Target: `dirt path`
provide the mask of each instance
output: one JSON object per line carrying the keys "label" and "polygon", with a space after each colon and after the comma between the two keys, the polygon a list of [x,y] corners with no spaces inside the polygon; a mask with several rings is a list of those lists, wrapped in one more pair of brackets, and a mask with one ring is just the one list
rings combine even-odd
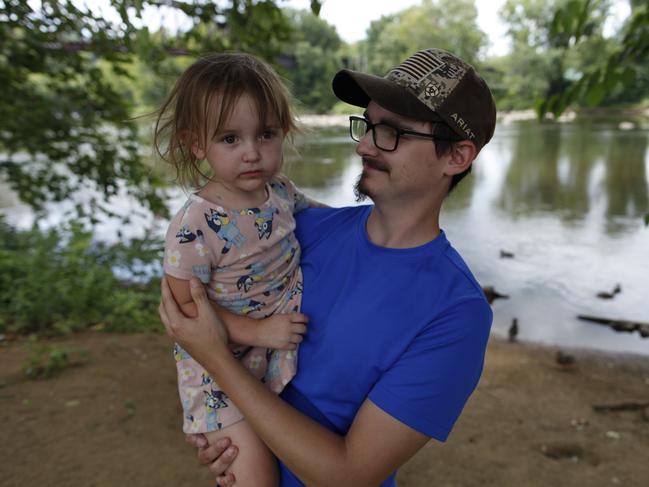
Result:
{"label": "dirt path", "polygon": [[[592,404],[626,401],[649,401],[649,358],[616,356],[577,352],[576,366],[566,369],[555,363],[555,350],[491,341],[484,377],[446,445],[431,442],[399,472],[400,487],[547,486],[589,487],[610,486],[645,487],[649,485],[649,410],[601,413],[593,411]],[[25,380],[21,367],[28,355],[28,344],[22,340],[0,346],[0,484],[6,487],[122,487],[156,487],[213,486],[213,481],[204,469],[198,468],[191,449],[185,445],[180,430],[180,409],[175,390],[175,371],[167,338],[158,336],[88,333],[46,342],[57,347],[87,350],[87,357],[75,359],[82,362],[47,380]]]}

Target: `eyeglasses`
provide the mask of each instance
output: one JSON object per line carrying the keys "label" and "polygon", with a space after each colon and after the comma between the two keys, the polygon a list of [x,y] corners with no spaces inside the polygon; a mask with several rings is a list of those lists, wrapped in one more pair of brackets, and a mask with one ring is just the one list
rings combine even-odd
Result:
{"label": "eyeglasses", "polygon": [[363,117],[350,116],[350,135],[353,140],[358,142],[371,130],[374,144],[378,149],[389,152],[396,151],[401,136],[408,136],[424,138],[432,140],[437,140],[458,141],[454,138],[437,136],[429,133],[424,133],[407,130],[395,127],[387,123],[382,123],[373,124]]}

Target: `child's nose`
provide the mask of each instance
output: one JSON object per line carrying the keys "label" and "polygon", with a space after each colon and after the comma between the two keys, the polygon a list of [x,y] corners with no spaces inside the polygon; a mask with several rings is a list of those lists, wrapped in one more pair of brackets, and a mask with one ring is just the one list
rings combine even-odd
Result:
{"label": "child's nose", "polygon": [[254,162],[260,159],[259,141],[254,141],[248,142],[245,148],[245,151],[243,155],[243,160],[246,162]]}

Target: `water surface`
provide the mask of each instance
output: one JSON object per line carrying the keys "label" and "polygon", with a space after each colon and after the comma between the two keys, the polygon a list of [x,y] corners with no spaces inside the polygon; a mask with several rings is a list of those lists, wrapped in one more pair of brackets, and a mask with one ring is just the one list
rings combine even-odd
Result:
{"label": "water surface", "polygon": [[[649,130],[643,127],[620,131],[616,123],[546,124],[519,122],[499,125],[491,143],[484,148],[474,165],[474,172],[462,182],[445,203],[441,223],[449,239],[465,259],[481,284],[493,286],[511,298],[494,302],[494,331],[505,335],[514,317],[519,320],[520,339],[569,347],[584,347],[649,354],[649,339],[643,339],[637,334],[616,333],[606,327],[576,320],[578,313],[649,322],[649,228],[644,226],[643,215],[649,211]],[[311,196],[332,206],[354,205],[353,185],[360,172],[359,159],[344,127],[315,129],[297,140],[300,156],[287,157],[287,171],[299,186]],[[112,207],[119,212],[134,216],[130,228],[119,228],[124,235],[136,235],[154,221],[160,233],[167,224],[139,210],[134,202],[122,198]],[[0,190],[0,206],[14,224],[31,225],[31,212],[6,190]],[[56,225],[73,205],[69,203],[50,207],[42,225]],[[98,228],[98,238],[113,239],[117,233],[116,224],[108,222]],[[596,293],[610,290],[619,282],[623,291],[610,300],[597,299]],[[170,206],[174,212],[186,198],[181,191],[174,191]],[[501,250],[514,254],[514,258],[500,258]]]}
{"label": "water surface", "polygon": [[[491,143],[484,148],[475,163],[473,173],[462,182],[446,201],[440,222],[450,240],[463,256],[480,282],[510,296],[494,302],[494,331],[505,335],[514,317],[518,319],[520,339],[572,347],[585,347],[649,354],[649,339],[643,339],[637,334],[621,334],[602,326],[581,321],[575,317],[580,314],[649,322],[649,229],[644,226],[643,215],[649,211],[649,132],[645,129],[619,130],[616,123],[564,124],[540,125],[533,121],[499,126]],[[299,142],[302,160],[291,164],[290,174],[299,186],[315,198],[334,206],[354,204],[353,185],[360,172],[359,159],[344,128],[322,130]],[[623,290],[610,301],[595,297],[599,291],[611,291],[618,282]],[[512,253],[514,258],[500,258],[501,250]]]}

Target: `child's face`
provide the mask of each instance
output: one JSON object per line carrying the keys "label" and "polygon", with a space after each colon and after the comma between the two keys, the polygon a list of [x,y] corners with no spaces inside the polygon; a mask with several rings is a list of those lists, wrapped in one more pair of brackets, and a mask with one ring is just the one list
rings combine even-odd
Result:
{"label": "child's face", "polygon": [[252,98],[244,93],[239,98],[234,105],[230,116],[222,125],[222,129],[208,142],[205,150],[195,145],[191,148],[198,159],[206,159],[212,168],[215,180],[231,192],[245,196],[245,194],[254,194],[264,191],[266,182],[279,172],[282,162],[282,147],[284,134],[278,120],[274,118],[268,119],[266,125],[260,126],[258,111]]}

